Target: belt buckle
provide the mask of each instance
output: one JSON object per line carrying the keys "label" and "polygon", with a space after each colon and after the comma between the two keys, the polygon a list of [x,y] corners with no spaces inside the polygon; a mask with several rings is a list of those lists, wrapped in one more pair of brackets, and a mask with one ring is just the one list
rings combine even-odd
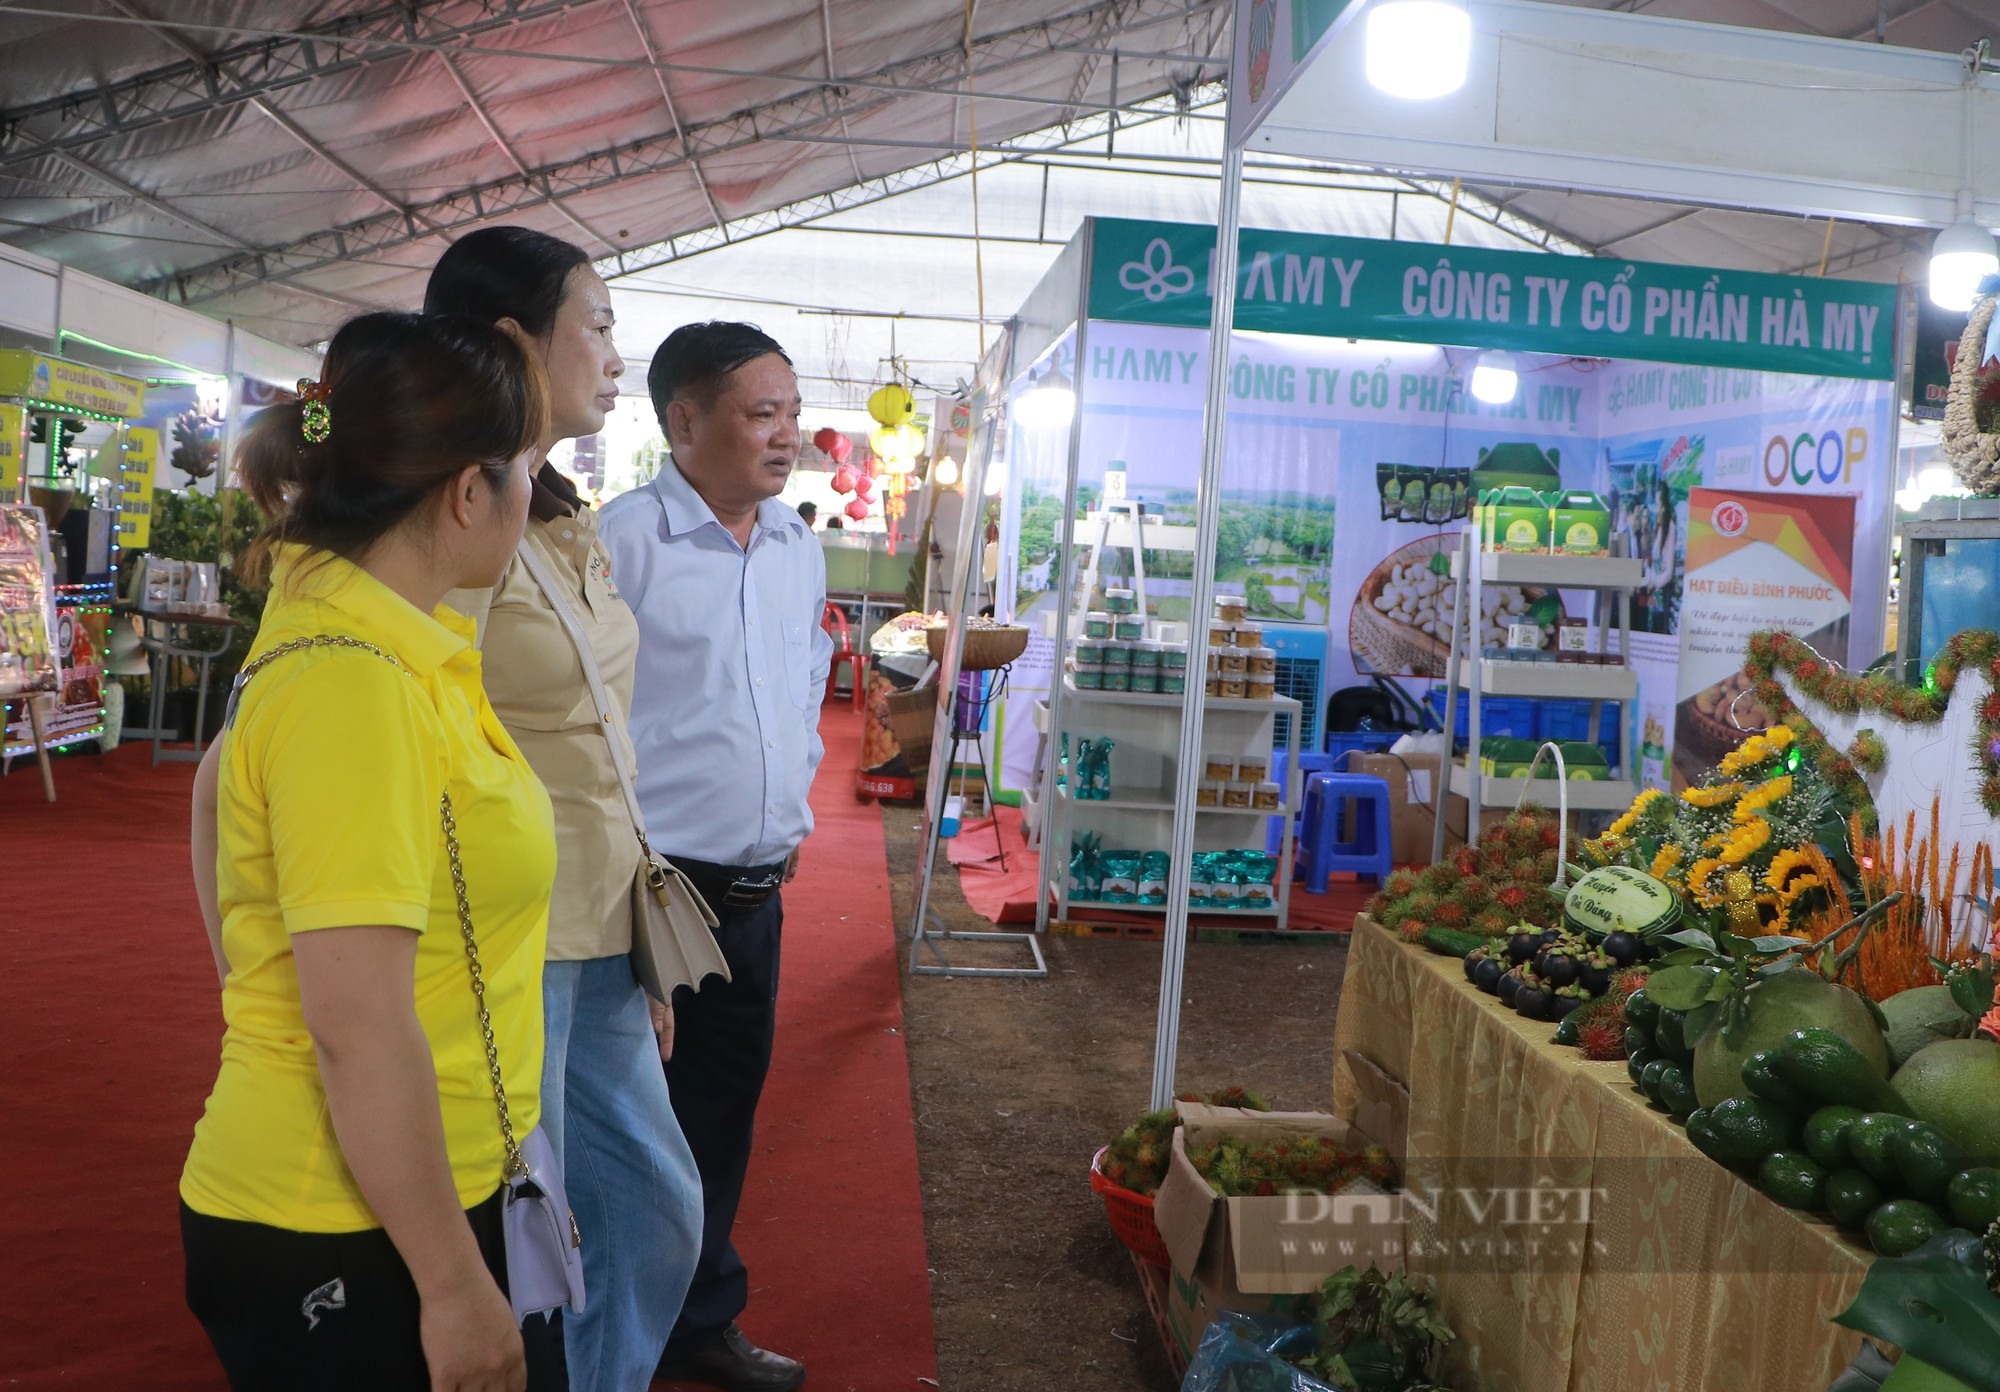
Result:
{"label": "belt buckle", "polygon": [[724,905],[739,908],[755,908],[767,901],[781,886],[783,875],[779,872],[764,875],[755,879],[742,878],[731,882],[724,894]]}

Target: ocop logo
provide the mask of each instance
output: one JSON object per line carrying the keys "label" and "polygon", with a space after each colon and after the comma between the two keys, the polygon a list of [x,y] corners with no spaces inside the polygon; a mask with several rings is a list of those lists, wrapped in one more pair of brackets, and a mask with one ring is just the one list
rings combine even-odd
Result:
{"label": "ocop logo", "polygon": [[1174,264],[1171,246],[1164,237],[1155,237],[1148,244],[1141,260],[1124,263],[1119,270],[1119,284],[1127,290],[1142,294],[1149,302],[1156,303],[1171,295],[1183,295],[1192,291],[1196,279],[1191,268]]}
{"label": "ocop logo", "polygon": [[1845,430],[1827,429],[1817,435],[1810,431],[1802,431],[1794,436],[1774,435],[1765,443],[1762,459],[1762,474],[1767,485],[1777,487],[1789,482],[1806,487],[1816,481],[1825,485],[1845,484],[1853,480],[1857,466],[1868,457],[1870,436],[1865,428],[1853,427]]}
{"label": "ocop logo", "polygon": [[1749,517],[1747,508],[1739,502],[1730,500],[1718,504],[1711,513],[1711,522],[1716,532],[1723,537],[1734,537],[1740,534],[1747,528]]}

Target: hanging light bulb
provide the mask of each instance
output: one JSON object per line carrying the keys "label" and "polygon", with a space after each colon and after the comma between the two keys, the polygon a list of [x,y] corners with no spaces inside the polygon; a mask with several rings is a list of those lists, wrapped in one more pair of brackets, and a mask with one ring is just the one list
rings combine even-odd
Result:
{"label": "hanging light bulb", "polygon": [[960,469],[958,463],[951,456],[947,455],[937,461],[932,473],[933,482],[942,487],[954,487],[960,480]]}
{"label": "hanging light bulb", "polygon": [[1513,354],[1503,351],[1487,351],[1480,355],[1471,377],[1470,390],[1475,398],[1487,404],[1504,405],[1514,400],[1518,390],[1518,370]]}
{"label": "hanging light bulb", "polygon": [[1450,0],[1391,0],[1371,7],[1366,15],[1365,66],[1369,82],[1387,95],[1407,100],[1431,100],[1450,94],[1465,85],[1471,42],[1471,19],[1463,8]]}
{"label": "hanging light bulb", "polygon": [[1023,425],[1033,429],[1059,429],[1068,425],[1074,417],[1076,398],[1070,378],[1057,366],[1052,366],[1034,386],[1020,396],[1015,405],[1015,417]]}
{"label": "hanging light bulb", "polygon": [[1983,279],[2000,271],[2000,255],[1996,255],[1994,237],[1971,217],[1969,192],[1960,191],[1961,216],[1939,232],[1934,242],[1929,267],[1929,295],[1935,305],[1948,311],[1965,312],[1971,308],[1977,288]]}

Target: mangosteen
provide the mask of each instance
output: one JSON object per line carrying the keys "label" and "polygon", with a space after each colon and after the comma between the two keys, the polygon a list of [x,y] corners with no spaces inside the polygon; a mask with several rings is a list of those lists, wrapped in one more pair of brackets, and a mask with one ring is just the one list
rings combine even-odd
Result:
{"label": "mangosteen", "polygon": [[1489,958],[1484,958],[1474,968],[1471,977],[1473,984],[1481,990],[1490,994],[1495,993],[1497,986],[1504,978],[1504,969],[1499,961]]}
{"label": "mangosteen", "polygon": [[1580,997],[1559,992],[1551,1001],[1551,1018],[1559,1021],[1568,1016],[1585,1002]]}
{"label": "mangosteen", "polygon": [[1568,936],[1560,926],[1552,926],[1541,930],[1537,936],[1542,946],[1546,948],[1561,945]]}
{"label": "mangosteen", "polygon": [[1516,965],[1527,964],[1539,951],[1541,946],[1537,935],[1525,930],[1514,933],[1507,942],[1507,955],[1510,961]]}
{"label": "mangosteen", "polygon": [[1603,953],[1594,953],[1579,964],[1578,983],[1593,996],[1603,995],[1609,988],[1613,963]]}
{"label": "mangosteen", "polygon": [[1601,945],[1601,951],[1620,967],[1629,967],[1639,960],[1644,948],[1640,941],[1632,932],[1618,930],[1606,935]]}
{"label": "mangosteen", "polygon": [[1523,986],[1522,978],[1517,970],[1508,972],[1500,978],[1495,993],[1501,1004],[1510,1008],[1514,1007],[1516,994]]}
{"label": "mangosteen", "polygon": [[1526,1018],[1538,1020],[1550,1019],[1550,994],[1544,987],[1524,985],[1516,995],[1514,1005],[1516,1012]]}
{"label": "mangosteen", "polygon": [[1578,978],[1580,970],[1577,960],[1566,952],[1555,952],[1547,955],[1547,966],[1537,966],[1538,974],[1555,987],[1571,986]]}

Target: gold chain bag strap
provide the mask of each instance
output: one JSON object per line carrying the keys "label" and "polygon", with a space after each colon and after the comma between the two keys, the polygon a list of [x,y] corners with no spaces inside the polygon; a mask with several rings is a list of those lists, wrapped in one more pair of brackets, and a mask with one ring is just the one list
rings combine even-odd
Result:
{"label": "gold chain bag strap", "polygon": [[[509,1297],[518,1321],[566,1304],[577,1314],[586,1309],[580,1237],[564,1191],[560,1163],[553,1146],[539,1125],[518,1141],[514,1131],[485,990],[484,975],[472,918],[450,793],[440,794],[440,821],[482,1040],[505,1153],[503,1218]],[[375,645],[351,637],[322,634],[278,644],[243,667],[233,682],[224,727],[232,727],[243,690],[252,678],[277,658],[312,648],[343,648],[370,653],[415,678],[398,659]]]}
{"label": "gold chain bag strap", "polygon": [[521,560],[554,612],[575,650],[591,695],[640,850],[640,859],[632,890],[632,942],[630,959],[636,980],[654,1000],[670,1004],[675,988],[683,984],[697,989],[709,973],[730,981],[730,968],[712,934],[720,921],[686,875],[650,846],[638,797],[625,725],[605,685],[591,645],[557,581],[529,537],[518,547]]}

